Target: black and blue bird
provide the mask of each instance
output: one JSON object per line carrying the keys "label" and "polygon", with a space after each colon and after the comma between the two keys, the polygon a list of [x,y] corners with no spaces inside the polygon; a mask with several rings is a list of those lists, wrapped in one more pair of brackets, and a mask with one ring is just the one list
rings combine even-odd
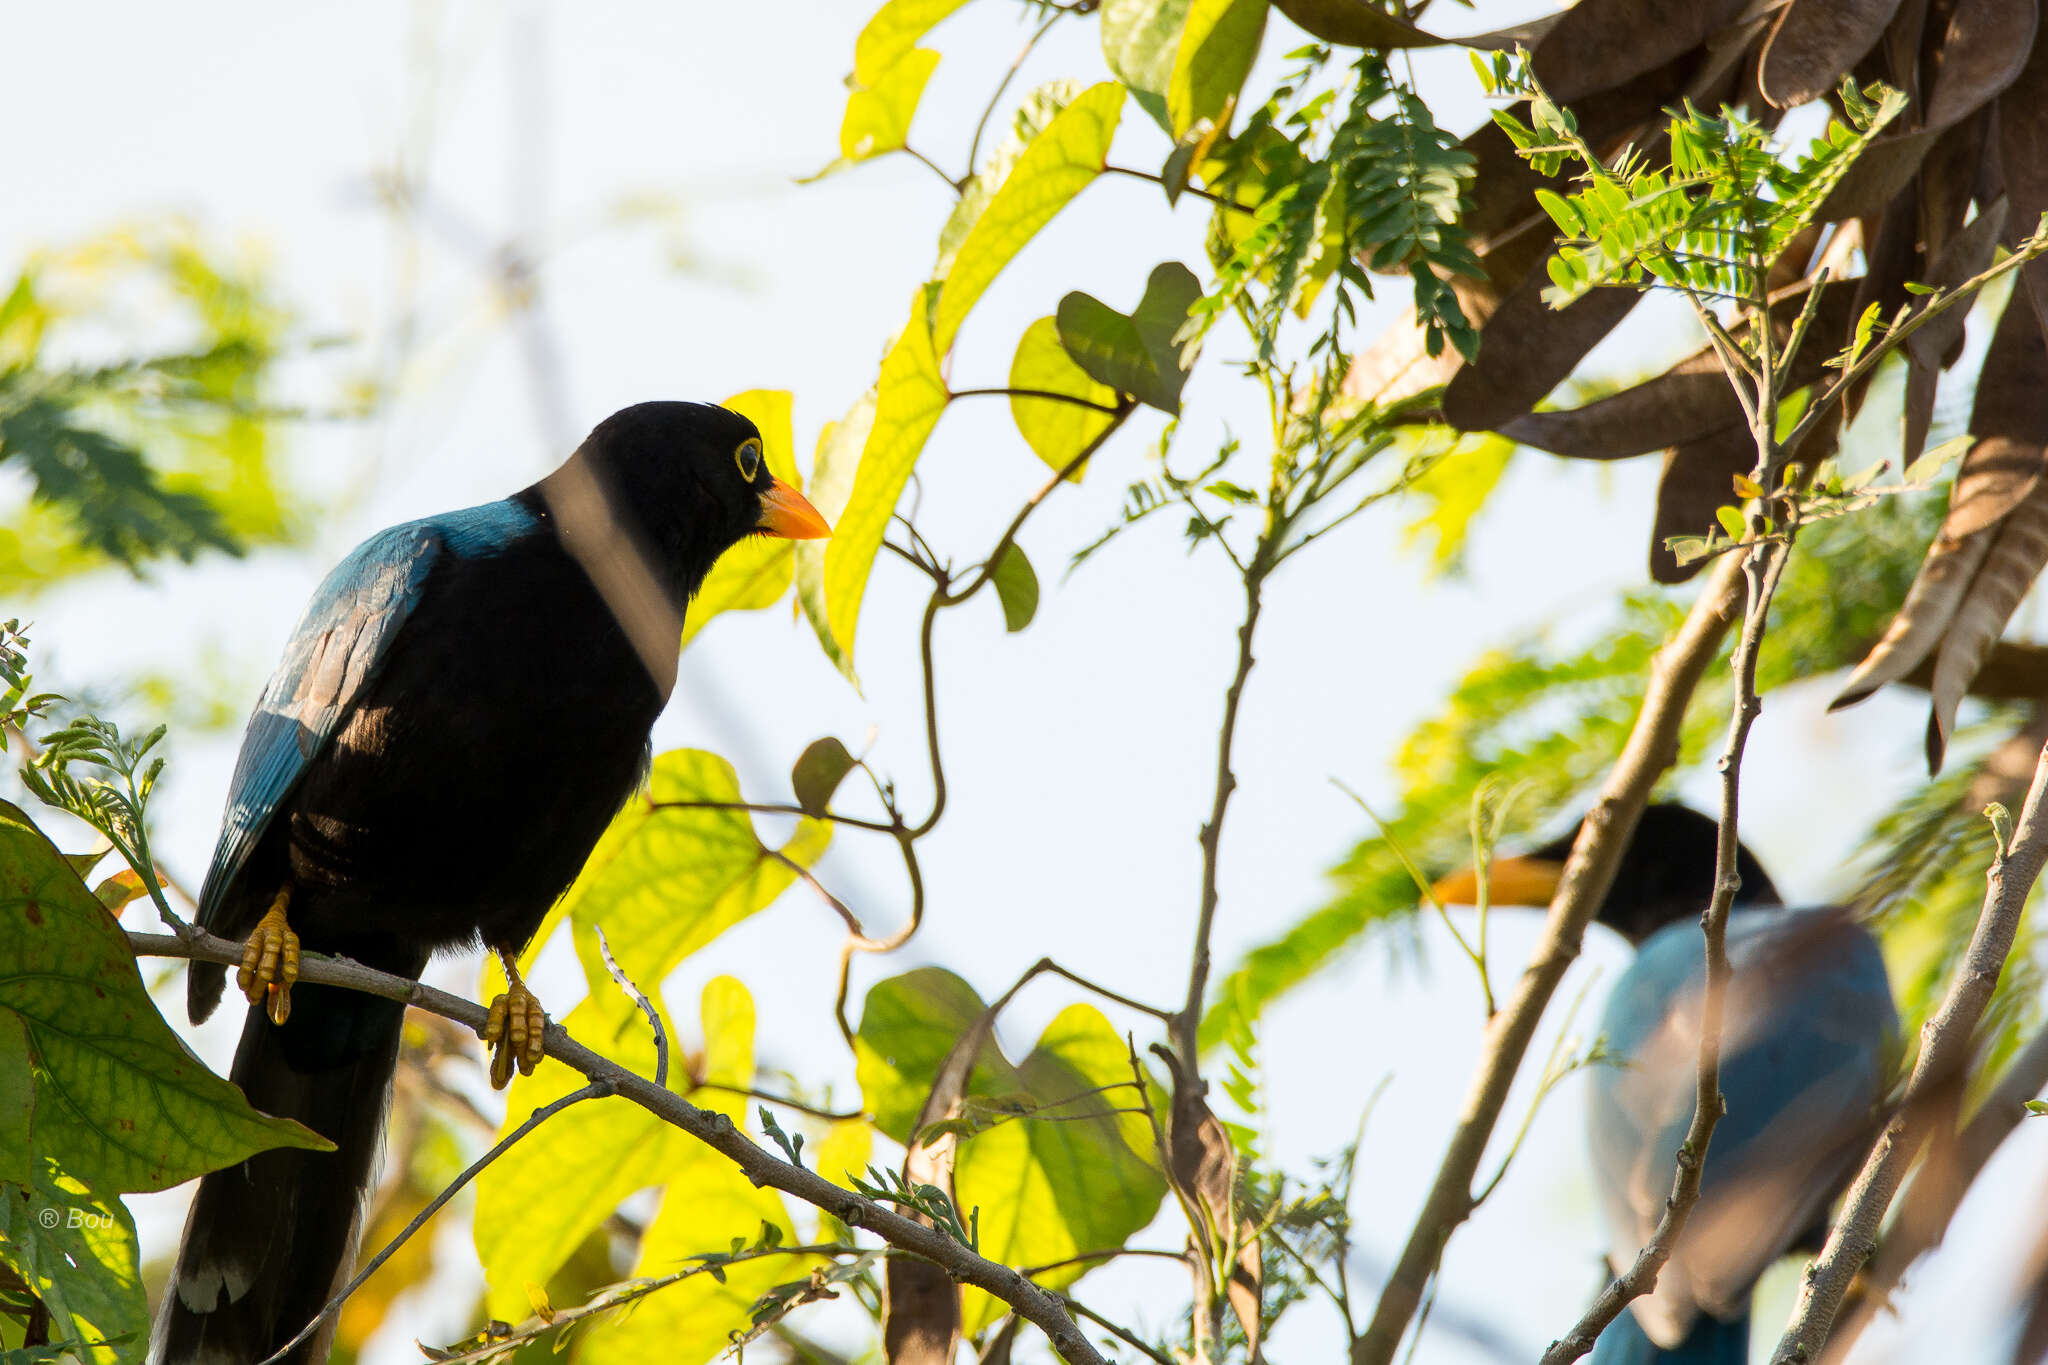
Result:
{"label": "black and blue bird", "polygon": [[[505,500],[391,527],[360,545],[317,588],[247,726],[198,916],[202,928],[246,942],[237,984],[251,1002],[230,1075],[258,1110],[295,1119],[335,1143],[335,1151],[271,1150],[201,1180],[158,1322],[155,1357],[166,1365],[253,1365],[310,1324],[349,1273],[398,1055],[403,1006],[384,998],[296,981],[301,951],[338,955],[401,976],[418,977],[435,951],[481,945],[501,957],[509,980],[485,1031],[496,1086],[539,1062],[546,1018],[512,963],[648,769],[650,730],[674,682],[683,611],[721,554],[750,536],[823,537],[829,529],[803,496],[770,474],[759,431],[743,416],[712,405],[652,401],[606,418],[556,472]],[[224,967],[193,964],[187,1004],[194,1023],[209,1017],[224,993]],[[286,1359],[324,1361],[332,1319]]]}
{"label": "black and blue bird", "polygon": [[[1592,1365],[1741,1365],[1748,1360],[1751,1290],[1764,1271],[1788,1252],[1818,1249],[1826,1236],[1830,1206],[1854,1173],[1877,1128],[1899,1049],[1899,1023],[1879,946],[1866,928],[1840,907],[1785,909],[1770,878],[1747,848],[1737,850],[1740,883],[1725,938],[1732,972],[1725,1008],[1720,1085],[1727,1106],[1708,1147],[1699,1202],[1652,1294],[1639,1298],[1599,1337]],[[1712,897],[1716,860],[1717,823],[1680,804],[1653,804],[1644,811],[1596,918],[1628,939],[1637,953],[1609,994],[1599,1030],[1615,1064],[1597,1066],[1590,1077],[1587,1138],[1614,1271],[1625,1270],[1654,1232],[1671,1189],[1677,1156],[1693,1116],[1704,957],[1698,919]],[[1488,897],[1496,903],[1545,904],[1552,898],[1578,830],[1526,855],[1495,862]],[[1468,871],[1438,883],[1440,899],[1468,902],[1476,884]]]}

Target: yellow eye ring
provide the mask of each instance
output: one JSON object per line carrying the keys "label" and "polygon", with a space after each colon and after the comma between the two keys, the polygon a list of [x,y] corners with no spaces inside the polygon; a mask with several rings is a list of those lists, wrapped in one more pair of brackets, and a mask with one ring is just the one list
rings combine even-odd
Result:
{"label": "yellow eye ring", "polygon": [[744,480],[750,483],[755,479],[762,459],[762,447],[757,439],[749,438],[735,450],[735,462]]}

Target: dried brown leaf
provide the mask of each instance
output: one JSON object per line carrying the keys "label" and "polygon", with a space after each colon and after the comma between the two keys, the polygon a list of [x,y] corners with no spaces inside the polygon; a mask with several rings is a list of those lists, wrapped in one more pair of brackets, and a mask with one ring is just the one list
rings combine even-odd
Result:
{"label": "dried brown leaf", "polygon": [[1598,91],[1612,89],[1652,69],[1703,46],[1712,35],[1741,16],[1747,0],[1582,0],[1564,13],[1534,49],[1532,61],[1534,73],[1554,99],[1568,102]]}
{"label": "dried brown leaf", "polygon": [[1734,475],[1749,473],[1756,465],[1756,450],[1750,432],[1740,423],[1683,443],[1667,451],[1658,490],[1649,553],[1651,579],[1665,585],[1687,581],[1705,566],[1703,559],[1681,565],[1665,543],[1670,536],[1700,536],[1715,526],[1717,508],[1735,501],[1732,486]]}
{"label": "dried brown leaf", "polygon": [[1939,70],[1928,96],[1926,122],[1930,128],[1944,128],[1975,112],[2013,84],[2029,61],[2036,35],[2037,17],[2035,0],[1956,0],[1942,44]]}
{"label": "dried brown leaf", "polygon": [[1194,1231],[1209,1247],[1220,1247],[1235,1239],[1237,1256],[1228,1287],[1228,1299],[1246,1335],[1252,1359],[1259,1359],[1263,1278],[1257,1225],[1237,1207],[1237,1154],[1227,1132],[1206,1103],[1201,1082],[1187,1078],[1170,1050],[1155,1044],[1152,1050],[1161,1058],[1170,1073],[1173,1089],[1167,1124],[1168,1176],[1185,1199],[1198,1210],[1207,1224]]}
{"label": "dried brown leaf", "polygon": [[2048,486],[2037,484],[2028,498],[1999,524],[1992,544],[1944,638],[1934,671],[1927,741],[1929,772],[1939,772],[1960,701],[2020,602],[2048,560]]}
{"label": "dried brown leaf", "polygon": [[[885,1265],[883,1309],[883,1342],[888,1365],[952,1365],[963,1329],[960,1288],[938,1265],[908,1257],[891,1257]],[[950,1049],[913,1124],[902,1173],[907,1182],[936,1186],[952,1198],[954,1163],[958,1139],[953,1131],[941,1130],[926,1141],[927,1130],[959,1115],[975,1063],[991,1036],[996,1010],[986,1009]],[[918,1221],[931,1223],[921,1215],[912,1214]]]}
{"label": "dried brown leaf", "polygon": [[[1996,126],[1996,154],[2010,208],[2008,245],[2034,231],[2048,208],[2048,44],[2038,32],[2033,48],[2015,82],[1998,98]],[[2037,260],[2022,268],[2027,290],[2038,318],[2048,328],[2048,263]]]}
{"label": "dried brown leaf", "polygon": [[2048,358],[2037,320],[2017,293],[1999,320],[1980,373],[1969,427],[1976,440],[1959,470],[1943,532],[1956,538],[1997,523],[2022,502],[2039,483],[2044,469],[2042,452],[2048,444]]}
{"label": "dried brown leaf", "polygon": [[[1573,409],[1527,413],[1497,428],[1503,435],[1524,444],[1572,458],[1609,460],[1625,458],[1697,440],[1743,424],[1743,412],[1711,347],[1703,347],[1658,377]],[[1826,337],[1847,327],[1855,292],[1852,281],[1826,285],[1809,336]],[[1813,382],[1823,371],[1828,345],[1809,340],[1788,375],[1789,389]],[[1806,296],[1802,294],[1783,297],[1773,308],[1774,333],[1786,339]],[[1725,502],[1729,488],[1724,480],[1719,490]]]}
{"label": "dried brown leaf", "polygon": [[1486,324],[1478,360],[1457,371],[1446,388],[1442,407],[1447,422],[1466,431],[1493,430],[1528,412],[1570,374],[1582,359],[1639,303],[1641,295],[1631,289],[1594,290],[1562,310],[1552,310],[1541,295],[1548,282],[1547,274],[1533,270],[1500,304]]}
{"label": "dried brown leaf", "polygon": [[1939,532],[1900,607],[1883,636],[1853,672],[1828,708],[1832,712],[1858,703],[1889,682],[1904,680],[1928,657],[1954,617],[1968,587],[1990,547],[1992,531],[1982,530],[1960,538]]}
{"label": "dried brown leaf", "polygon": [[1514,27],[1463,37],[1439,36],[1377,8],[1363,0],[1274,0],[1274,7],[1308,34],[1335,45],[1380,49],[1415,48],[1451,44],[1473,48],[1507,50],[1536,43],[1560,16],[1545,16]]}
{"label": "dried brown leaf", "polygon": [[1847,72],[1880,40],[1898,8],[1899,0],[1791,0],[1779,15],[1760,57],[1760,85],[1767,99],[1784,109],[1830,94]]}

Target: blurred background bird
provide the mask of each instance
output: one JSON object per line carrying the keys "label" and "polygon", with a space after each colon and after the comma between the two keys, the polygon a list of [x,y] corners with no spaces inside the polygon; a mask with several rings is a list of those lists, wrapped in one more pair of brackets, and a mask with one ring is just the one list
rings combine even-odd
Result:
{"label": "blurred background bird", "polygon": [[[649,731],[672,690],[684,608],[722,553],[751,535],[821,538],[829,529],[807,500],[770,474],[759,432],[745,417],[715,406],[665,401],[628,407],[600,424],[560,469],[506,500],[392,527],[363,543],[317,589],[248,723],[200,906],[200,926],[246,943],[237,983],[251,1001],[231,1075],[257,1109],[295,1119],[335,1143],[335,1151],[269,1150],[200,1182],[158,1325],[156,1358],[166,1365],[253,1365],[310,1325],[348,1274],[396,1063],[404,1006],[354,991],[296,982],[300,951],[339,955],[394,974],[417,978],[434,951],[483,944],[501,957],[510,983],[486,1028],[496,1086],[539,1062],[545,1017],[511,963],[647,770]],[[187,1005],[195,1023],[212,1013],[226,985],[223,966],[193,963]],[[284,1359],[325,1360],[331,1317]]]}
{"label": "blurred background bird", "polygon": [[[1826,1236],[1828,1213],[1874,1133],[1899,1046],[1899,1024],[1885,967],[1873,935],[1841,908],[1786,909],[1759,861],[1738,845],[1736,894],[1725,937],[1732,974],[1725,1007],[1720,1086],[1727,1106],[1709,1144],[1698,1204],[1655,1288],[1603,1331],[1592,1356],[1593,1365],[1742,1365],[1748,1358],[1751,1291],[1764,1270],[1789,1251],[1817,1250]],[[1652,804],[1643,813],[1596,918],[1634,944],[1637,955],[1610,992],[1599,1027],[1607,1059],[1594,1069],[1589,1088],[1588,1145],[1609,1238],[1610,1269],[1624,1271],[1659,1223],[1694,1109],[1704,955],[1698,919],[1713,896],[1718,824],[1681,804]],[[1543,906],[1553,897],[1578,830],[1528,853],[1492,863],[1488,901]],[[1473,903],[1478,875],[1467,869],[1436,883],[1440,902]]]}

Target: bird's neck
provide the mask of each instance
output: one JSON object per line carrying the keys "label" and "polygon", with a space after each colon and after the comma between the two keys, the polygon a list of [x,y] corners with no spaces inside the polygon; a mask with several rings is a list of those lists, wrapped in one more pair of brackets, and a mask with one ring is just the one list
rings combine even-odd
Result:
{"label": "bird's neck", "polygon": [[662,556],[633,523],[621,514],[581,451],[519,496],[550,520],[563,549],[579,564],[641,660],[664,702],[674,690],[686,592],[680,596],[661,570]]}

